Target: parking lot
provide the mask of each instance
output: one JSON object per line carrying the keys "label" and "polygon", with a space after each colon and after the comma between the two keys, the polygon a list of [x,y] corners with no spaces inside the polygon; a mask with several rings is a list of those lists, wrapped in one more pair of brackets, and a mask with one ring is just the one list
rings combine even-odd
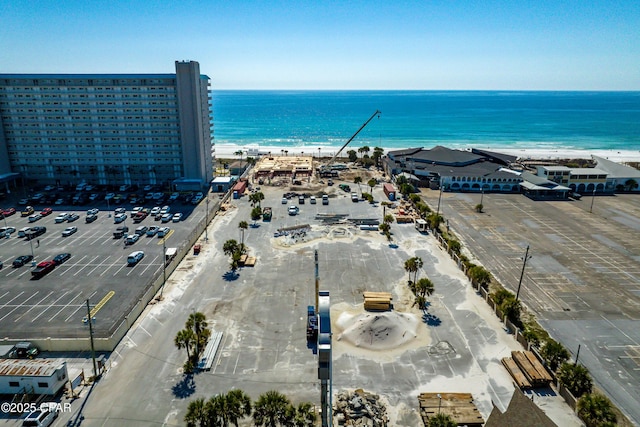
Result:
{"label": "parking lot", "polygon": [[[511,291],[516,292],[527,245],[529,253],[520,291],[520,298],[552,336],[563,343],[575,358],[580,347],[579,360],[587,366],[597,383],[635,423],[640,423],[640,332],[636,326],[640,317],[640,196],[634,195],[584,197],[579,201],[533,201],[521,195],[485,194],[483,199],[484,213],[476,213],[481,194],[443,193],[440,209],[465,247]],[[437,206],[439,191],[423,190],[423,194],[431,206]]]}
{"label": "parking lot", "polygon": [[[167,247],[179,246],[193,230],[194,225],[204,217],[206,208],[178,201],[171,204],[171,213],[180,212],[184,215],[179,222],[162,224],[150,216],[139,224],[134,224],[131,218],[132,204],[110,205],[109,212],[105,201],[91,201],[82,207],[70,205],[34,205],[35,211],[40,212],[46,207],[54,208],[52,213],[32,223],[20,215],[21,206],[3,199],[2,208],[14,206],[19,212],[0,220],[0,227],[8,226],[17,228],[10,238],[0,238],[0,259],[4,265],[0,272],[0,335],[12,339],[30,339],[52,337],[87,337],[88,330],[83,320],[87,315],[86,299],[92,308],[99,305],[93,325],[95,337],[107,337],[143,294],[153,279],[163,272],[163,241]],[[116,227],[127,225],[131,235],[137,226],[167,226],[171,229],[165,238],[143,236],[133,245],[125,246],[123,238],[115,239],[113,233]],[[32,277],[32,261],[19,268],[11,267],[15,257],[34,254],[34,264],[51,259],[62,253],[69,253],[72,257],[37,280]],[[17,230],[29,226],[45,226],[47,232],[31,240],[18,236]],[[119,206],[125,207],[128,218],[120,224],[114,224],[114,209]],[[55,218],[62,212],[79,214],[79,218],[72,222],[55,223]],[[132,267],[127,264],[127,256],[134,251],[144,251],[144,258]],[[89,224],[85,222],[87,209],[99,208],[97,219]],[[78,231],[65,237],[61,233],[69,226],[76,226]],[[139,206],[153,208],[152,202],[139,203]]]}

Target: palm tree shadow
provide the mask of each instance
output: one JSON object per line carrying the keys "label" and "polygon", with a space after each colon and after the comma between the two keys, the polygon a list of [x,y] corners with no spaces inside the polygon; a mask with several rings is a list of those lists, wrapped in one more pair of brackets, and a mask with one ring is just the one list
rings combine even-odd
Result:
{"label": "palm tree shadow", "polygon": [[435,327],[440,326],[442,322],[440,318],[426,311],[426,306],[423,312],[422,319],[428,326],[432,326]]}
{"label": "palm tree shadow", "polygon": [[388,247],[389,246],[392,249],[397,249],[399,247],[398,244],[394,243],[389,243]]}
{"label": "palm tree shadow", "polygon": [[196,389],[196,385],[192,374],[183,374],[182,379],[176,384],[172,388],[172,392],[175,397],[182,399],[188,398],[190,396],[194,393]]}
{"label": "palm tree shadow", "polygon": [[255,229],[260,227],[260,224],[258,223],[253,223],[249,225],[251,226],[250,227]]}
{"label": "palm tree shadow", "polygon": [[234,281],[238,279],[239,277],[239,273],[236,271],[227,271],[229,272],[225,272],[222,276],[225,281]]}

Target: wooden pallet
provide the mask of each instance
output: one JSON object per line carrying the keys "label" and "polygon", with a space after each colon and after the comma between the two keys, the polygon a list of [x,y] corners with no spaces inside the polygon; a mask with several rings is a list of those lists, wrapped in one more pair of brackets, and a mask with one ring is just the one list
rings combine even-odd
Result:
{"label": "wooden pallet", "polygon": [[531,352],[517,351],[512,351],[512,358],[518,366],[532,386],[536,387],[539,386],[547,386],[552,380],[550,376],[539,361],[532,354],[533,361],[525,354]]}
{"label": "wooden pallet", "polygon": [[522,389],[526,389],[531,388],[531,384],[515,362],[512,357],[506,357],[501,360],[503,364],[515,382],[518,387]]}

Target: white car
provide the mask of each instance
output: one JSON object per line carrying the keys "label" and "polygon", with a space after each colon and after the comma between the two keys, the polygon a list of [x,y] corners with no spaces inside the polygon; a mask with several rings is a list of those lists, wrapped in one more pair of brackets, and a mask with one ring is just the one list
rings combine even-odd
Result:
{"label": "white car", "polygon": [[157,236],[159,237],[163,237],[167,235],[169,233],[170,229],[169,227],[162,227],[158,229]]}
{"label": "white car", "polygon": [[98,200],[99,194],[97,193],[92,193],[89,197],[89,198],[91,201],[95,201],[97,198]]}
{"label": "white car", "polygon": [[75,226],[70,226],[72,227],[68,227],[62,232],[62,236],[64,237],[67,237],[77,232],[77,227]]}
{"label": "white car", "polygon": [[163,215],[168,213],[169,211],[170,213],[170,207],[165,205],[165,207],[164,205],[160,211],[160,215]]}
{"label": "white car", "polygon": [[176,223],[180,221],[182,218],[182,213],[175,213],[173,216],[172,221]]}
{"label": "white car", "polygon": [[159,206],[155,206],[157,207],[152,208],[150,212],[150,215],[154,216],[161,212],[161,208]]}
{"label": "white car", "polygon": [[69,218],[69,214],[67,213],[60,213],[55,219],[55,223],[59,223],[64,222]]}
{"label": "white car", "polygon": [[42,216],[40,213],[36,213],[31,215],[28,217],[28,220],[30,223],[35,222],[42,218]]}
{"label": "white car", "polygon": [[174,216],[170,213],[165,213],[167,214],[162,215],[161,219],[162,223],[166,223],[171,221],[173,217]]}
{"label": "white car", "polygon": [[298,207],[296,206],[289,206],[288,210],[288,214],[292,216],[293,216],[297,215],[298,211]]}
{"label": "white car", "polygon": [[133,208],[131,214],[132,217],[136,215],[135,214],[143,209],[143,207],[137,206]]}
{"label": "white car", "polygon": [[144,256],[144,252],[142,251],[135,251],[130,254],[127,259],[127,264],[131,266],[136,265]]}
{"label": "white car", "polygon": [[288,204],[288,199],[284,197],[281,200],[281,204],[285,205]]}
{"label": "white car", "polygon": [[155,226],[150,226],[146,232],[146,235],[150,237],[156,236],[154,235],[159,231],[159,227]]}
{"label": "white car", "polygon": [[310,196],[310,204],[316,204],[316,197],[314,196]]}
{"label": "white car", "polygon": [[137,242],[140,236],[137,234],[130,234],[132,235],[128,235],[125,240],[125,245],[132,245]]}
{"label": "white car", "polygon": [[116,214],[122,214],[126,213],[126,209],[123,207],[119,207],[114,210],[115,215]]}
{"label": "white car", "polygon": [[114,223],[117,224],[122,222],[126,220],[127,216],[127,214],[125,213],[119,213],[114,216]]}
{"label": "white car", "polygon": [[97,215],[99,213],[99,209],[95,208],[94,208],[87,211],[87,216]]}

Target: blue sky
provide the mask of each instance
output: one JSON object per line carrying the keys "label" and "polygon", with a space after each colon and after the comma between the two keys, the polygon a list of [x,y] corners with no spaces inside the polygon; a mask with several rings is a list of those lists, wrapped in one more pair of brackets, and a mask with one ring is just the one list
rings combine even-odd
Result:
{"label": "blue sky", "polygon": [[425,1],[276,1],[183,1],[0,0],[0,73],[174,73],[174,61],[188,59],[200,61],[201,71],[211,77],[214,89],[385,89],[620,90],[640,90],[640,1],[571,1],[516,1]]}

